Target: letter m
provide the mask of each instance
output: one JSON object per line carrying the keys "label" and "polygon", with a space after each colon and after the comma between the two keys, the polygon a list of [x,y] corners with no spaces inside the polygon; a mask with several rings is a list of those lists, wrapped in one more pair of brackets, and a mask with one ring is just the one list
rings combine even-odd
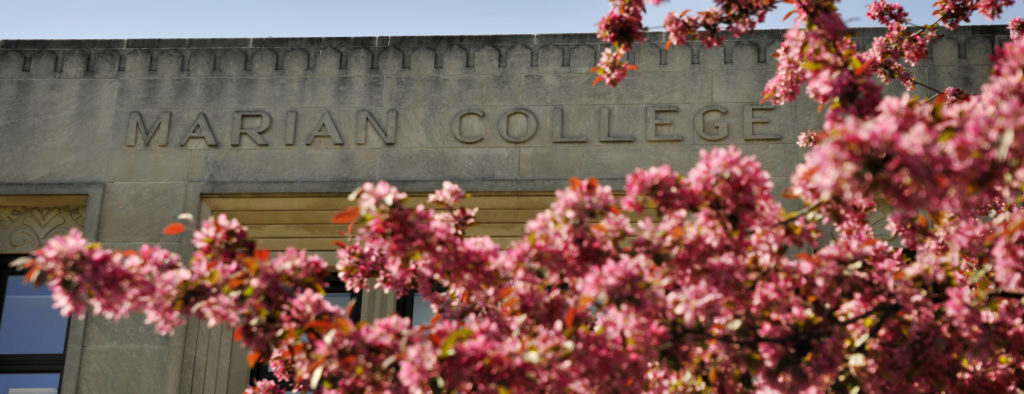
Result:
{"label": "letter m", "polygon": [[161,112],[156,121],[147,127],[140,112],[131,112],[128,117],[127,134],[126,146],[131,147],[136,146],[140,133],[142,137],[142,146],[149,146],[150,142],[159,134],[163,134],[161,138],[157,138],[157,146],[167,146],[171,116],[170,112]]}

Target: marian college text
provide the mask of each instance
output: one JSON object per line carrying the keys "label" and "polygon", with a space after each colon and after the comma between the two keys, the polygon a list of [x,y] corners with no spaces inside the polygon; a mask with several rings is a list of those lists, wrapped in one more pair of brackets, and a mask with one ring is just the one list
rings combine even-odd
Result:
{"label": "marian college text", "polygon": [[[306,110],[283,111],[273,114],[267,110],[249,109],[213,112],[193,111],[133,111],[127,113],[125,146],[134,148],[153,147],[178,147],[189,148],[230,146],[325,146],[364,145],[375,138],[385,145],[392,145],[399,141],[399,131],[442,133],[455,144],[474,144],[487,140],[505,144],[521,144],[546,134],[541,140],[556,143],[627,143],[642,140],[653,142],[712,142],[724,140],[732,132],[742,133],[743,141],[776,141],[784,138],[768,124],[775,108],[767,105],[749,104],[726,106],[714,104],[686,109],[675,105],[563,107],[559,106],[534,108],[523,107],[451,110],[444,123],[433,125],[422,120],[415,122],[401,118],[398,109]],[[634,122],[613,125],[613,114]],[[735,131],[730,130],[730,124],[737,126]]]}

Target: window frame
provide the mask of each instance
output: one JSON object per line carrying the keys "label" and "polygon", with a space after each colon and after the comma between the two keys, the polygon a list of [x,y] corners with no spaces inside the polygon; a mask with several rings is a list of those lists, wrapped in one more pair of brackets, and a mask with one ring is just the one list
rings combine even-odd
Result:
{"label": "window frame", "polygon": [[[66,324],[63,349],[63,353],[25,354],[0,354],[0,374],[58,373],[58,380],[57,393],[61,392],[64,378],[71,318],[65,318]],[[24,255],[12,254],[0,254],[0,304],[0,320],[2,315],[6,294],[8,278],[13,275],[24,275],[22,271],[9,266],[11,262]]]}

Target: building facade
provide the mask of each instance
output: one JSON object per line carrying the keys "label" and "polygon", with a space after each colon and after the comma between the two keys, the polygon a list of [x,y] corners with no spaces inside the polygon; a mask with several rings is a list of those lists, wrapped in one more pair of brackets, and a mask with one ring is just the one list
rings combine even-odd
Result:
{"label": "building facade", "polygon": [[[551,191],[563,187],[570,176],[593,177],[619,188],[632,169],[668,163],[683,171],[693,165],[702,149],[732,145],[757,156],[781,192],[804,151],[795,144],[797,134],[822,124],[817,104],[805,99],[779,107],[761,103],[761,90],[776,68],[772,54],[782,40],[782,31],[759,31],[711,50],[695,45],[664,50],[665,37],[657,34],[630,55],[640,68],[616,89],[593,84],[591,71],[604,45],[590,34],[519,36],[14,41],[0,40],[0,254],[6,262],[39,246],[48,237],[76,226],[111,249],[127,249],[151,242],[185,254],[191,253],[188,234],[165,236],[160,230],[183,211],[199,218],[222,212],[241,218],[262,247],[278,251],[291,244],[331,255],[331,241],[339,237],[329,218],[348,203],[344,196],[363,182],[384,179],[419,198],[451,179],[475,195],[466,203],[483,207],[477,232],[508,242],[522,232],[521,223],[551,202]],[[250,375],[243,351],[232,345],[230,331],[191,321],[171,336],[159,336],[138,317],[115,323],[91,316],[83,320],[39,317],[42,326],[66,325],[66,331],[40,330],[14,324],[50,302],[20,286],[17,272],[5,272],[5,296],[0,325],[0,383],[36,389],[59,381],[60,393],[226,393],[243,391]],[[932,45],[930,57],[913,71],[929,87],[959,86],[975,92],[988,75],[993,46],[1009,38],[1004,28],[973,27],[950,32]],[[359,313],[364,320],[415,307],[413,302],[370,292],[360,297]],[[865,45],[881,30],[859,30],[857,40]],[[56,346],[40,345],[45,337],[58,337]],[[900,94],[902,87],[890,86],[889,94]]]}

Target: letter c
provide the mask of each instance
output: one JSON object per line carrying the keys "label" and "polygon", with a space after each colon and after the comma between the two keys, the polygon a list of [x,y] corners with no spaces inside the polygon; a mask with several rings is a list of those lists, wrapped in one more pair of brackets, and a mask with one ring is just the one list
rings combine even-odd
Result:
{"label": "letter c", "polygon": [[455,139],[463,143],[472,144],[480,141],[484,138],[482,135],[468,136],[462,134],[462,118],[470,115],[474,115],[482,119],[486,114],[481,110],[463,110],[456,114],[451,123],[451,131]]}

